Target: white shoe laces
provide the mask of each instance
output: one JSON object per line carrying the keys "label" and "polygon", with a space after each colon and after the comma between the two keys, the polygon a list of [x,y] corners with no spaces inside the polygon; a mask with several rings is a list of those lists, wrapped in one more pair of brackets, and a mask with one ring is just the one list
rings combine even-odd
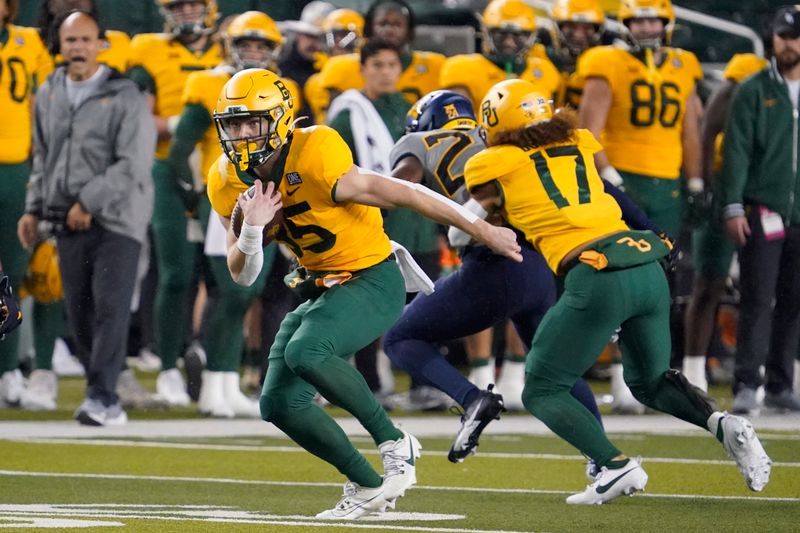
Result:
{"label": "white shoe laces", "polygon": [[408,456],[404,453],[405,449],[408,445],[405,438],[403,438],[393,443],[395,444],[391,448],[381,452],[384,468],[384,478],[405,474]]}

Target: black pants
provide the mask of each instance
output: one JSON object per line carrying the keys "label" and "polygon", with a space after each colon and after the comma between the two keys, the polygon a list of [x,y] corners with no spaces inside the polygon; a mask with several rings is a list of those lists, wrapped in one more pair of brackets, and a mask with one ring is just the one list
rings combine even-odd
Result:
{"label": "black pants", "polygon": [[792,389],[793,363],[797,353],[800,336],[800,226],[787,227],[783,238],[771,240],[765,238],[757,207],[753,207],[748,214],[748,220],[752,233],[739,253],[741,276],[741,301],[738,328],[734,392],[744,387],[755,389],[762,383],[758,367],[766,365],[766,391],[775,394]]}
{"label": "black pants", "polygon": [[130,318],[130,306],[135,283],[137,267],[141,244],[130,237],[107,230],[94,222],[90,229],[84,232],[68,232],[58,236],[57,241],[69,324],[77,344],[79,357],[86,370],[87,378],[87,397],[101,401],[105,406],[118,402],[115,390],[118,377],[124,363],[125,346]]}

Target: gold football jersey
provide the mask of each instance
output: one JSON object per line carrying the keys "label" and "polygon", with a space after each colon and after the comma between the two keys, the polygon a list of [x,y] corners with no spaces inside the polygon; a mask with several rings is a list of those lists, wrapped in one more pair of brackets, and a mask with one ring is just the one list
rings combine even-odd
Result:
{"label": "gold football jersey", "polygon": [[612,166],[620,170],[665,179],[678,179],[682,162],[682,127],[688,98],[703,75],[700,65],[694,54],[680,49],[664,48],[662,64],[648,66],[644,61],[617,46],[601,46],[585,51],[578,65],[579,73],[586,78],[598,77],[608,81],[613,94],[606,124],[600,139]]}
{"label": "gold football jersey", "polygon": [[[215,43],[200,51],[193,52],[167,34],[140,34],[133,37],[129,68],[143,67],[154,80],[156,88],[154,113],[159,116],[168,117],[179,115],[182,107],[181,98],[187,78],[191,72],[213,68],[222,62],[220,47]],[[158,141],[156,152],[157,159],[165,159],[169,151],[169,139]]]}
{"label": "gold football jersey", "polygon": [[526,150],[510,145],[501,145],[488,148],[474,156],[467,162],[465,173],[467,187],[471,190],[480,185],[496,181],[503,196],[502,215],[511,226],[523,232],[527,240],[542,253],[551,269],[556,273],[562,260],[570,251],[587,242],[608,234],[629,229],[622,220],[621,210],[613,197],[604,192],[604,187],[594,164],[594,154],[603,149],[588,130],[576,130],[576,141]]}
{"label": "gold football jersey", "polygon": [[449,57],[441,68],[440,86],[444,89],[463,87],[467,89],[475,109],[479,109],[481,101],[492,86],[507,79],[518,78],[535,83],[543,94],[557,98],[562,84],[562,77],[556,68],[546,56],[536,55],[529,55],[525,69],[520,75],[504,71],[481,54],[464,54]]}
{"label": "gold football jersey", "polygon": [[[208,170],[222,153],[216,129],[213,123],[213,116],[219,95],[224,85],[232,77],[232,71],[230,67],[218,67],[213,69],[189,73],[182,97],[182,107],[186,105],[201,105],[207,112],[212,125],[206,130],[202,139],[198,144],[201,152],[200,167],[204,182],[207,181]],[[293,80],[283,78],[284,83],[294,98],[294,109],[297,110],[302,103],[299,88]]]}
{"label": "gold football jersey", "polygon": [[0,164],[13,164],[20,163],[28,159],[30,154],[32,134],[31,97],[37,86],[42,85],[53,68],[53,63],[36,29],[11,25],[7,25],[7,40],[0,43],[0,116],[4,125],[0,130]]}
{"label": "gold football jersey", "polygon": [[[349,148],[336,131],[326,126],[295,129],[288,147],[283,149],[273,171],[283,203],[284,223],[277,236],[277,240],[285,244],[297,257],[300,264],[308,269],[317,271],[360,270],[374,265],[388,257],[391,252],[389,240],[383,230],[383,220],[379,209],[355,203],[339,203],[332,200],[334,188],[340,177],[352,167],[353,161]],[[208,196],[215,211],[224,217],[230,217],[239,195],[248,189],[255,181],[251,175],[237,172],[233,165],[223,154],[210,169],[208,183]]]}

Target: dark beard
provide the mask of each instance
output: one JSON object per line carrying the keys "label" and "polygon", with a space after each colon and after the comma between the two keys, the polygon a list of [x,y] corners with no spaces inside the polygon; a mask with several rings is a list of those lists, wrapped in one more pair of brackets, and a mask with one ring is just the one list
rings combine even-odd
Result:
{"label": "dark beard", "polygon": [[776,60],[779,71],[783,73],[791,69],[800,64],[800,54],[790,50],[786,50],[776,55]]}

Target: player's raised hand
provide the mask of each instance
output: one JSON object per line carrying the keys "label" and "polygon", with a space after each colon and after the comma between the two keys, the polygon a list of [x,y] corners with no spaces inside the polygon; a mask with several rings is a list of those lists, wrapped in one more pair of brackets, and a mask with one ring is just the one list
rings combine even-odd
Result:
{"label": "player's raised hand", "polygon": [[[271,222],[275,216],[276,212],[282,208],[282,201],[280,193],[276,191],[274,183],[269,180],[265,188],[260,180],[256,180],[254,186],[245,193],[240,195],[238,201],[243,213],[244,220],[248,225],[255,226],[265,226]],[[254,191],[251,198],[250,191]]]}

